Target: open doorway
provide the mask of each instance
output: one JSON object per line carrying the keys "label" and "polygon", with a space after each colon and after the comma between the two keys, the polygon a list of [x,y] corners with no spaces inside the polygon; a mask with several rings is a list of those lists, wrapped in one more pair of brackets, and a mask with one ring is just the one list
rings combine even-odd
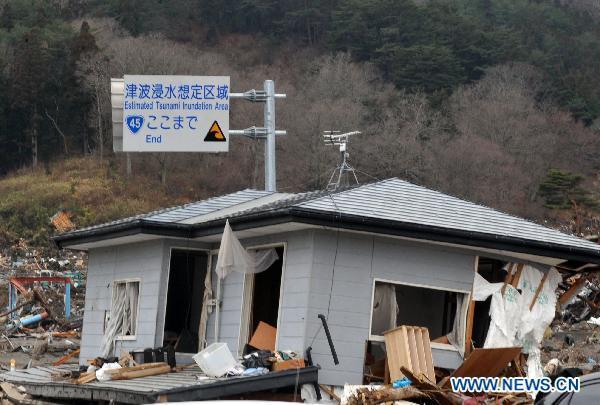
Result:
{"label": "open doorway", "polygon": [[242,333],[242,341],[240,347],[243,347],[248,341],[260,322],[264,322],[276,328],[278,320],[280,296],[284,255],[284,247],[280,246],[275,248],[278,258],[268,269],[260,273],[247,275],[246,281],[245,302],[250,303],[245,312],[246,324],[243,328]]}
{"label": "open doorway", "polygon": [[172,250],[171,253],[164,332],[163,346],[172,345],[177,352],[190,353],[197,353],[199,340],[198,335],[204,291],[204,281],[206,276],[208,255],[204,252],[188,250]]}

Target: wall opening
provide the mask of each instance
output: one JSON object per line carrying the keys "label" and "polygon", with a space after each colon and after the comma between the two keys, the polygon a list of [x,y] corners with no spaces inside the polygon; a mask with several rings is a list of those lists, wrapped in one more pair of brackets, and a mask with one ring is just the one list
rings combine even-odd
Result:
{"label": "wall opening", "polygon": [[466,299],[467,294],[460,292],[379,281],[375,281],[374,297],[371,318],[371,337],[375,340],[382,340],[384,331],[388,330],[401,325],[428,327],[431,341],[451,333],[456,315],[464,316],[462,308],[457,305],[458,299]]}
{"label": "wall opening", "polygon": [[163,346],[172,345],[177,352],[194,353],[198,351],[199,336],[198,336],[204,290],[204,281],[206,276],[208,255],[204,252],[187,250],[171,250],[165,319]]}
{"label": "wall opening", "polygon": [[278,318],[284,254],[284,247],[275,247],[277,252],[278,258],[267,270],[253,275],[249,275],[251,284],[251,293],[247,302],[251,303],[247,319],[247,333],[242,343],[247,343],[250,337],[261,321],[266,323],[274,327],[277,327]]}

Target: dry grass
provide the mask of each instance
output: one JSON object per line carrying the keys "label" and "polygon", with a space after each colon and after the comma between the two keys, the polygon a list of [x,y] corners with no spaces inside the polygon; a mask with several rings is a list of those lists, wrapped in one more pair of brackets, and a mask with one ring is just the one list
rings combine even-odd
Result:
{"label": "dry grass", "polygon": [[141,176],[137,176],[129,182],[123,177],[113,163],[105,162],[101,164],[98,160],[90,158],[77,158],[58,162],[47,169],[26,169],[18,171],[0,180],[0,244],[4,238],[6,242],[19,238],[24,238],[41,247],[49,246],[49,237],[53,232],[48,220],[61,208],[73,213],[73,222],[79,227],[86,226],[140,213],[163,207],[182,203],[186,200],[169,194],[154,179]]}

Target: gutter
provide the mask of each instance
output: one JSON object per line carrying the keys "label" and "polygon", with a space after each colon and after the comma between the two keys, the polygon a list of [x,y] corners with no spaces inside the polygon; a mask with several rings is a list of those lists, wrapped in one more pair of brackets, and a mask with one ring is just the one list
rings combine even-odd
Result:
{"label": "gutter", "polygon": [[[288,207],[266,211],[261,211],[244,215],[229,217],[230,224],[235,231],[293,222],[386,235],[390,235],[476,247],[508,251],[600,264],[600,251],[596,252],[588,249],[526,239],[410,223],[394,221],[293,207]],[[91,242],[112,238],[133,235],[140,233],[187,238],[197,238],[221,233],[227,218],[221,218],[198,224],[165,223],[140,219],[131,222],[112,225],[87,231],[77,231],[52,238],[59,248],[68,247],[69,244]]]}
{"label": "gutter", "polygon": [[66,248],[74,244],[87,243],[139,234],[146,234],[187,238],[191,237],[192,226],[188,224],[170,223],[139,219],[129,222],[114,224],[96,228],[71,232],[52,237],[51,239],[59,249]]}

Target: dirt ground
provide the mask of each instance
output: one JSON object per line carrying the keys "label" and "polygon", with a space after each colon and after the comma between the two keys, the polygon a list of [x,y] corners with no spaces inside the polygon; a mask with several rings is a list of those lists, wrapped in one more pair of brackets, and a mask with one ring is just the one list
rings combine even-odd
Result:
{"label": "dirt ground", "polygon": [[[51,343],[47,345],[47,338],[24,337],[10,337],[10,344],[5,336],[0,336],[0,367],[6,370],[10,369],[10,362],[13,358],[16,362],[16,368],[25,368],[29,365],[34,366],[51,365],[62,357],[73,348],[78,348],[80,343],[79,339],[74,338],[62,339],[53,339]],[[78,357],[67,360],[66,364],[78,364]]]}
{"label": "dirt ground", "polygon": [[555,321],[551,327],[552,331],[551,336],[549,330],[546,334],[546,337],[542,343],[542,364],[544,365],[553,358],[559,359],[563,368],[569,368],[574,367],[581,368],[584,373],[596,371],[600,371],[600,326],[594,325],[585,321],[570,325],[563,324]]}

